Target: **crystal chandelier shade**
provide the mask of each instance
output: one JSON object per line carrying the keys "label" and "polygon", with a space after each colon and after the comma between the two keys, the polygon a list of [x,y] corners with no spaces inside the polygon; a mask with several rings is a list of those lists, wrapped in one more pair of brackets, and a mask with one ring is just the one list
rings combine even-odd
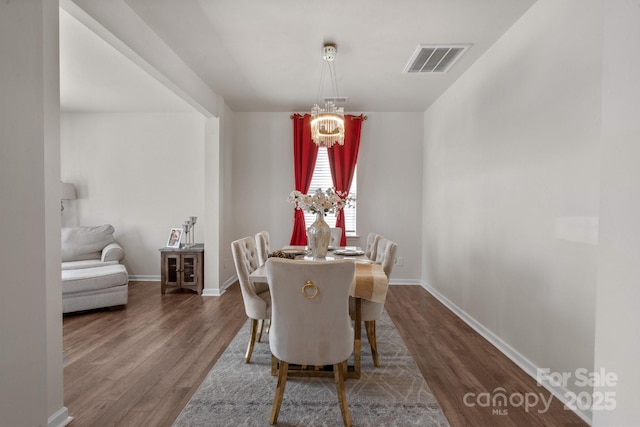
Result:
{"label": "crystal chandelier shade", "polygon": [[321,108],[317,105],[313,106],[311,112],[311,122],[312,140],[318,145],[324,145],[330,148],[336,143],[340,145],[344,145],[344,111],[343,107],[337,107],[331,102],[326,102],[325,108]]}
{"label": "crystal chandelier shade", "polygon": [[[332,102],[326,102],[323,109],[316,103],[311,110],[311,130],[313,142],[317,145],[324,145],[331,148],[336,142],[340,145],[344,145],[344,107],[338,107]],[[323,49],[323,65],[318,93],[319,99],[324,86],[325,69],[329,68],[330,77],[334,91],[335,99],[338,98],[337,84],[333,62],[336,54],[336,46],[327,44]]]}

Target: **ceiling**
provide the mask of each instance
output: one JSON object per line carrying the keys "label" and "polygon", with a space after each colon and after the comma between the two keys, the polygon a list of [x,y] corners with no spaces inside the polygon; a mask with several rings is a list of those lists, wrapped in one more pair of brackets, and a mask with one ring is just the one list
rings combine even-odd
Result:
{"label": "ceiling", "polygon": [[[423,112],[525,12],[536,0],[327,0],[320,2],[297,0],[124,0],[127,5],[235,112],[306,112],[317,99],[322,63],[322,47],[325,42],[334,42],[337,46],[335,65],[340,95],[350,98],[344,105],[346,112]],[[61,109],[69,111],[189,111],[190,107],[148,74],[61,9]],[[472,44],[462,57],[447,73],[403,74],[404,68],[420,44]],[[330,90],[324,95],[335,95]]]}

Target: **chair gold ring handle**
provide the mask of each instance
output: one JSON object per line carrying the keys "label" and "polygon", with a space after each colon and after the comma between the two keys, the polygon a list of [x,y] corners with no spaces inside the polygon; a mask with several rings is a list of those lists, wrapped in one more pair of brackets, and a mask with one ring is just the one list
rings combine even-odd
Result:
{"label": "chair gold ring handle", "polygon": [[[316,297],[318,293],[318,289],[317,287],[312,281],[308,280],[305,284],[302,289],[302,293],[304,297],[308,299],[312,299]],[[311,294],[307,292],[307,288],[311,288],[315,291]]]}

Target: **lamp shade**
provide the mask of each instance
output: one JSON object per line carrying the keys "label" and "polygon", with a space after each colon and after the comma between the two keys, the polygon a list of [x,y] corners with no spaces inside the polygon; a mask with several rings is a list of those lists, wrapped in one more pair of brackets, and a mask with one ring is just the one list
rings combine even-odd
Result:
{"label": "lamp shade", "polygon": [[70,183],[67,183],[61,182],[61,200],[74,200],[77,198],[76,194],[76,190],[74,185]]}

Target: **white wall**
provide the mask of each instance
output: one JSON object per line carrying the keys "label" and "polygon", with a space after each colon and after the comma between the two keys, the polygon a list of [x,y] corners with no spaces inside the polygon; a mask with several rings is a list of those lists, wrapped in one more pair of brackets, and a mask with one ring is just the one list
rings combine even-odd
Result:
{"label": "white wall", "polygon": [[360,245],[364,248],[368,232],[376,232],[398,243],[397,257],[403,258],[403,265],[394,265],[391,277],[392,283],[417,283],[421,276],[421,246],[419,237],[422,233],[422,165],[423,113],[367,113],[368,120],[363,123],[360,150],[358,161],[358,200],[357,223]]}
{"label": "white wall", "polygon": [[57,48],[58,32],[58,5],[49,1],[3,2],[0,6],[0,49],[2,56],[0,63],[0,202],[0,221],[5,241],[0,258],[0,287],[4,296],[0,299],[0,424],[10,426],[57,426],[66,421],[67,411],[63,404],[62,369],[62,323],[61,318],[59,182],[59,100]]}
{"label": "white wall", "polygon": [[225,283],[233,274],[228,268],[223,265],[222,258],[228,246],[224,244],[230,231],[233,218],[229,211],[231,194],[229,190],[231,161],[230,160],[230,150],[232,139],[232,128],[230,124],[233,113],[224,105],[224,101],[220,99],[221,109],[221,117],[208,119],[206,127],[206,158],[204,178],[205,188],[205,209],[208,225],[205,231],[205,287],[202,295],[209,296],[219,296],[231,282]]}
{"label": "white wall", "polygon": [[[293,209],[287,202],[287,197],[294,187],[293,164],[292,122],[289,113],[236,113],[234,115],[234,138],[231,150],[232,159],[231,176],[231,198],[233,217],[233,232],[230,236],[231,241],[248,236],[252,236],[260,230],[269,230],[272,247],[276,248],[289,244],[292,228]],[[224,265],[234,265],[230,245],[223,256]]]}
{"label": "white wall", "polygon": [[640,182],[640,169],[637,164],[640,157],[640,87],[638,80],[640,67],[640,1],[604,1],[605,15],[603,105],[601,214],[600,219],[601,231],[600,238],[596,325],[595,370],[604,369],[608,372],[617,375],[618,381],[610,386],[603,385],[595,390],[599,393],[615,393],[616,411],[594,411],[594,426],[608,426],[637,425],[640,418],[640,407],[637,400],[640,395],[640,366],[638,362],[640,347],[640,229],[637,222],[640,217],[640,192],[637,187]]}
{"label": "white wall", "polygon": [[[44,246],[46,255],[46,337],[47,359],[46,369],[47,377],[47,420],[49,426],[62,426],[70,421],[68,410],[64,407],[63,384],[62,299],[62,289],[60,271],[60,233],[61,219],[59,211],[60,186],[59,182],[60,172],[60,96],[59,49],[59,9],[56,2],[45,2],[43,18],[36,18],[43,24],[44,56],[43,67],[44,73],[43,82],[45,95],[43,101],[45,138],[44,163],[45,189],[45,216],[46,242]],[[32,116],[27,119],[31,127]]]}
{"label": "white wall", "polygon": [[221,215],[220,229],[219,252],[220,275],[219,282],[221,287],[237,273],[231,256],[230,247],[235,235],[234,231],[235,215],[232,202],[233,196],[233,150],[235,138],[235,114],[226,106],[222,111],[222,124],[220,156],[221,186],[220,217]]}
{"label": "white wall", "polygon": [[[422,136],[423,131],[422,113],[367,113],[368,120],[363,122],[358,163],[358,214],[357,221],[360,244],[364,245],[368,231],[375,231],[397,242],[399,247],[397,256],[404,257],[404,266],[394,266],[392,280],[406,280],[418,282],[420,278],[420,241],[415,237],[421,234]],[[232,240],[252,235],[261,230],[269,231],[273,248],[289,244],[292,231],[293,209],[287,202],[288,195],[294,189],[292,123],[288,113],[234,113],[234,136],[232,158],[232,197],[234,221],[234,229]],[[224,264],[233,265],[230,246],[224,256]]]}
{"label": "white wall", "polygon": [[204,147],[205,119],[200,113],[63,113],[61,119],[61,176],[63,181],[75,183],[79,199],[66,203],[70,212],[65,211],[65,215],[77,215],[72,222],[85,226],[109,223],[115,227],[115,239],[125,248],[125,264],[130,274],[135,278],[160,280],[160,255],[157,249],[164,247],[171,227],[180,227],[189,216],[198,216],[195,232],[196,241],[202,242],[207,225],[204,213]]}
{"label": "white wall", "polygon": [[[578,367],[593,370],[599,183],[602,57],[601,46],[602,23],[600,2],[540,0],[425,113],[423,275],[430,286],[512,349],[526,368],[548,368],[553,372],[574,372]],[[580,391],[572,380],[566,387]]]}

